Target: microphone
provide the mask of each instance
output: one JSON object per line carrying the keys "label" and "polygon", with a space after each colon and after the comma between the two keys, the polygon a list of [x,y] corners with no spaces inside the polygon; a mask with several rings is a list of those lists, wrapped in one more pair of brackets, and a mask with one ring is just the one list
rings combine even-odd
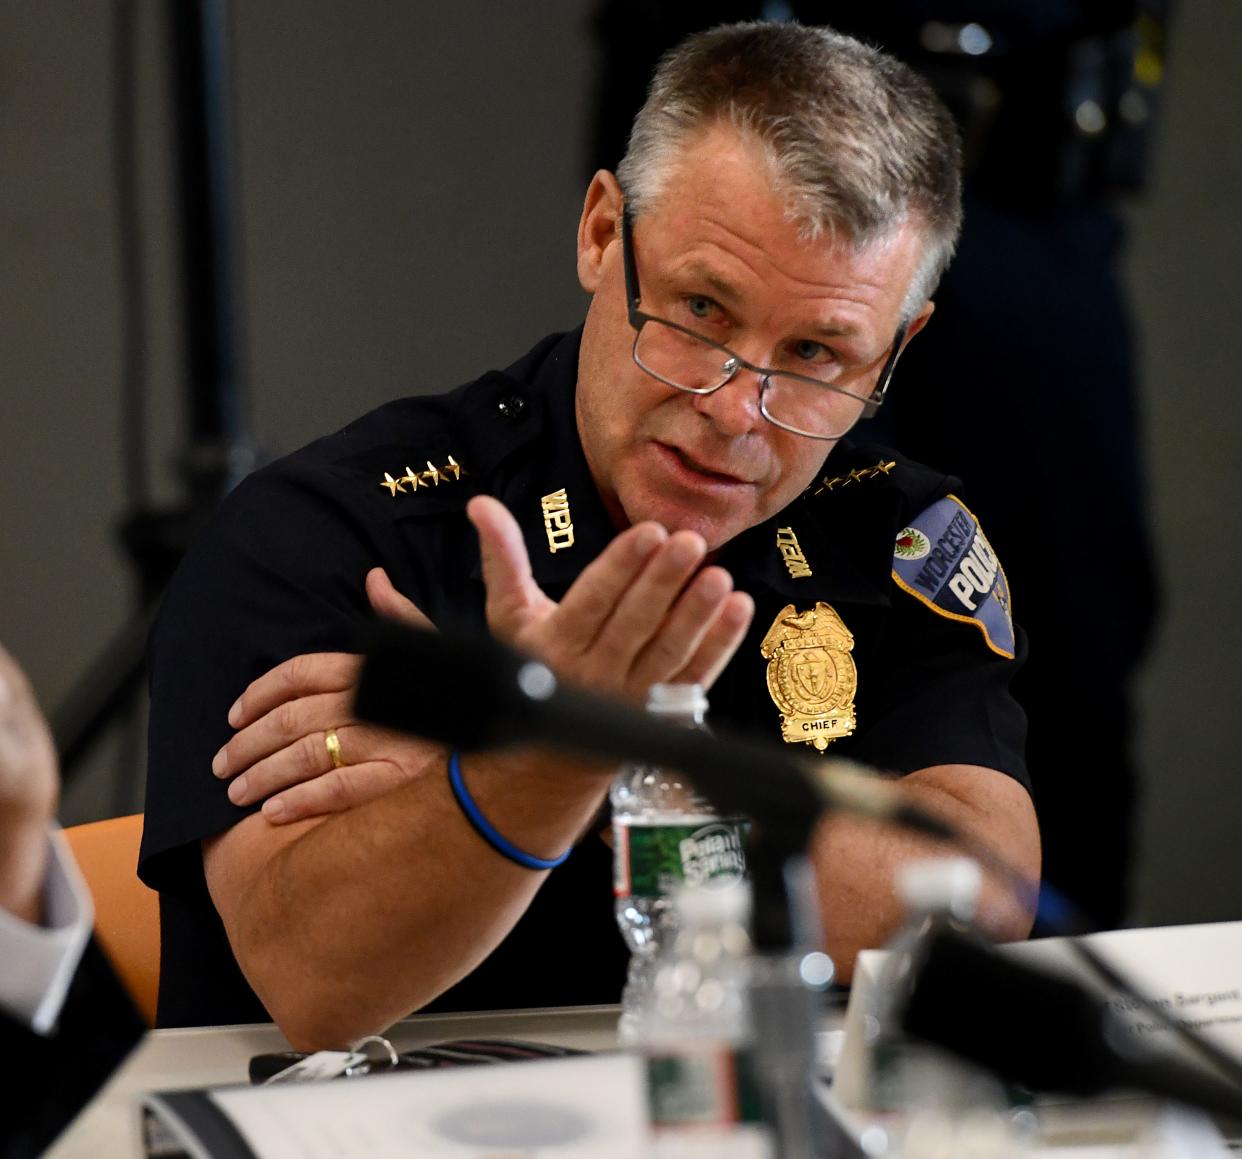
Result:
{"label": "microphone", "polygon": [[521,656],[488,637],[453,637],[380,621],[371,633],[354,706],[360,718],[469,751],[529,742],[621,760],[634,759],[681,770],[721,811],[746,813],[772,842],[801,853],[819,816],[827,809],[838,809],[907,826],[945,840],[957,836],[944,822],[909,803],[896,787],[850,761],[818,757],[812,762],[792,758],[781,745],[682,728],[620,703],[561,684],[545,664]]}
{"label": "microphone", "polygon": [[[486,637],[448,636],[381,620],[371,627],[354,708],[362,719],[469,751],[529,743],[679,769],[722,811],[751,816],[769,854],[803,852],[818,818],[831,808],[901,825],[965,847],[1025,897],[1035,897],[1033,886],[984,847],[908,801],[898,788],[852,762],[831,758],[794,759],[782,745],[682,728],[617,702],[560,684],[551,669]],[[910,1032],[958,1052],[1033,1088],[1088,1094],[1123,1084],[1242,1119],[1242,1097],[1236,1087],[1170,1058],[1153,1056],[1113,1034],[1108,1009],[1077,985],[1002,958],[980,941],[942,936],[931,940],[906,1007],[905,1026]]]}
{"label": "microphone", "polygon": [[1086,1096],[1117,1088],[1136,1089],[1242,1121],[1242,1095],[1237,1086],[1131,1035],[1107,1005],[1076,982],[1007,958],[978,938],[940,921],[931,927],[918,950],[901,1020],[905,1032],[944,1047],[1030,1089]]}

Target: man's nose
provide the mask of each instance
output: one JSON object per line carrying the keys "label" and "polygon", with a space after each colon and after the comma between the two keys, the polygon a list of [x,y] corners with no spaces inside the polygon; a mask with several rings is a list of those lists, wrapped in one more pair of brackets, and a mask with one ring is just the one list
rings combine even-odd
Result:
{"label": "man's nose", "polygon": [[708,417],[722,434],[733,438],[750,432],[765,422],[760,407],[762,380],[760,376],[742,367],[726,383],[710,394],[693,396],[693,400],[696,410]]}

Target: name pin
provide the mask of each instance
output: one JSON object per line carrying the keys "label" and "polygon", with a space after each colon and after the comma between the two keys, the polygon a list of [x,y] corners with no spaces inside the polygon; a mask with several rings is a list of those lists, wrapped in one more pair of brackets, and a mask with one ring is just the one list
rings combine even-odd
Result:
{"label": "name pin", "polygon": [[791,527],[778,528],[776,535],[776,544],[786,566],[791,578],[806,578],[812,576],[812,571],[800,547],[796,535]]}
{"label": "name pin", "polygon": [[541,498],[541,503],[550,554],[574,545],[574,530],[566,490],[562,488]]}

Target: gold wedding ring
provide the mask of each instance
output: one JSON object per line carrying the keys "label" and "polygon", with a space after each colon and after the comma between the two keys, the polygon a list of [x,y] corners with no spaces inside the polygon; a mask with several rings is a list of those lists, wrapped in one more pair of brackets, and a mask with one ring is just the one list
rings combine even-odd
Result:
{"label": "gold wedding ring", "polygon": [[335,729],[328,729],[325,734],[325,744],[332,768],[337,769],[343,767],[346,763],[342,755],[340,741]]}

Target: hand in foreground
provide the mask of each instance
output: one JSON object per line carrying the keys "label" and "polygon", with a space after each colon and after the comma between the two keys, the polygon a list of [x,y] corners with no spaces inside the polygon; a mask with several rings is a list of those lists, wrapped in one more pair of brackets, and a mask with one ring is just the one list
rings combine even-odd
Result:
{"label": "hand in foreground", "polygon": [[[230,710],[229,723],[238,731],[213,759],[213,773],[222,779],[233,778],[227,794],[239,806],[263,800],[262,813],[271,823],[282,824],[339,811],[383,795],[417,776],[442,751],[439,746],[357,721],[352,708],[362,657],[347,653],[313,653],[293,657],[252,682]],[[376,568],[366,576],[366,589],[373,609],[381,616],[429,630],[433,626],[411,601],[396,591],[383,570]],[[335,767],[327,742],[330,730],[337,738],[339,767]]]}
{"label": "hand in foreground", "polygon": [[27,920],[38,921],[47,854],[48,826],[55,813],[58,796],[57,760],[50,733],[25,675],[7,652],[0,646],[0,906]]}
{"label": "hand in foreground", "polygon": [[498,639],[546,663],[561,679],[602,694],[613,695],[641,705],[652,683],[674,681],[712,684],[741,642],[754,610],[750,596],[733,590],[730,574],[718,566],[703,567],[707,548],[702,538],[689,530],[669,534],[656,523],[640,523],[621,533],[580,575],[558,605],[535,584],[520,527],[506,508],[492,497],[476,496],[466,510],[479,535],[490,629]]}

